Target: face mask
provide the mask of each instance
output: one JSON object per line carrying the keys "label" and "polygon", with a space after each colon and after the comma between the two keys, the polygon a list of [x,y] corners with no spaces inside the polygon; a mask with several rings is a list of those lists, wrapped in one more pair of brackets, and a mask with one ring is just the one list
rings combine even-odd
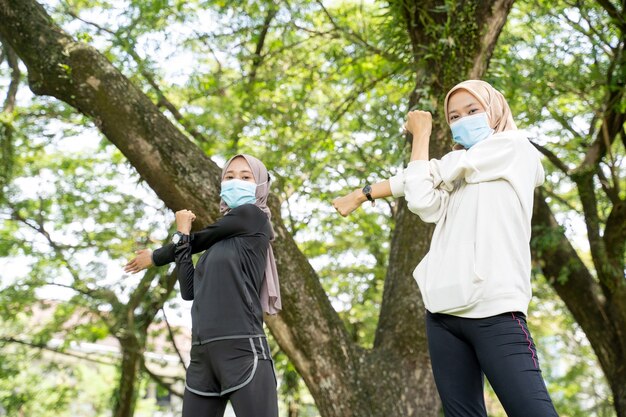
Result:
{"label": "face mask", "polygon": [[472,146],[493,134],[494,130],[490,128],[486,113],[480,113],[478,114],[464,117],[450,125],[453,137],[453,140],[461,145],[466,149],[468,149]]}
{"label": "face mask", "polygon": [[245,204],[254,204],[256,201],[256,192],[257,184],[250,182],[237,179],[233,179],[222,182],[220,196],[231,209],[238,207]]}

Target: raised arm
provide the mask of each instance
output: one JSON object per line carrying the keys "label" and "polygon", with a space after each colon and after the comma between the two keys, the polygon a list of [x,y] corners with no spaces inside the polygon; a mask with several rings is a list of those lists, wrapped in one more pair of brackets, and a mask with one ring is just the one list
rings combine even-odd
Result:
{"label": "raised arm", "polygon": [[[232,210],[218,221],[197,232],[191,234],[190,243],[191,253],[194,254],[206,250],[216,243],[227,238],[255,232],[260,228],[259,222],[265,219],[265,214],[257,207],[251,204],[245,204]],[[175,260],[175,245],[170,243],[154,251],[152,255],[153,265],[160,266],[165,265]]]}
{"label": "raised arm", "polygon": [[[266,220],[265,214],[256,206],[249,204],[245,204],[232,210],[226,215],[215,223],[210,225],[204,229],[191,234],[190,239],[190,249],[192,254],[206,250],[218,241],[231,237],[256,232],[260,227],[260,223]],[[172,242],[152,252],[148,250],[137,251],[137,256],[126,264],[125,271],[135,273],[153,265],[161,266],[175,261],[176,247]]]}

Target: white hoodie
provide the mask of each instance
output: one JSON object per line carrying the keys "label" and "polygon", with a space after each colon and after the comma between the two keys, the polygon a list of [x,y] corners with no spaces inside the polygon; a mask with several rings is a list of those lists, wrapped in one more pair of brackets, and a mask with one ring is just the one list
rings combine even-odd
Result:
{"label": "white hoodie", "polygon": [[433,313],[443,313],[470,318],[483,318],[510,311],[526,313],[532,293],[530,284],[531,266],[530,252],[531,222],[534,188],[544,182],[544,171],[537,151],[529,141],[525,132],[518,130],[511,130],[495,134],[466,150],[454,151],[437,160],[411,162],[404,171],[389,180],[394,197],[405,197],[410,211],[419,215],[422,221],[436,223],[429,252],[418,265],[413,274],[419,286],[426,308]]}

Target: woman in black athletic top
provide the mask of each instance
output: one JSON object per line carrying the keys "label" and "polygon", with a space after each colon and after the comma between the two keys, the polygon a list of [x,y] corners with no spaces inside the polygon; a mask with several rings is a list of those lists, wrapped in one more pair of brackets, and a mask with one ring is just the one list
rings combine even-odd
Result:
{"label": "woman in black athletic top", "polygon": [[[138,256],[127,264],[126,271],[135,273],[152,265],[160,266],[175,261],[182,299],[192,300],[192,339],[191,360],[187,371],[186,386],[183,403],[183,417],[211,417],[222,416],[229,399],[238,417],[277,417],[278,413],[275,375],[269,347],[263,331],[263,312],[274,314],[280,310],[280,300],[276,270],[270,243],[274,236],[266,203],[269,190],[269,176],[265,167],[259,160],[248,155],[237,155],[227,162],[222,178],[221,209],[225,216],[215,223],[196,233],[189,233],[195,216],[189,209],[176,212],[177,231],[169,244],[152,252],[148,250],[138,251]],[[194,268],[191,254],[204,251]]]}

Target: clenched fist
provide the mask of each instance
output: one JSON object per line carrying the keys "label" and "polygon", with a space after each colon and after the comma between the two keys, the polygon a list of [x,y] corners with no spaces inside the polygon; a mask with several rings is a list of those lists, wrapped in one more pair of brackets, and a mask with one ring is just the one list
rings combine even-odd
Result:
{"label": "clenched fist", "polygon": [[180,210],[175,213],[176,223],[178,231],[184,234],[190,234],[192,222],[196,219],[196,215],[192,211],[188,210]]}
{"label": "clenched fist", "polygon": [[415,139],[420,139],[429,138],[431,133],[432,127],[432,116],[430,112],[418,110],[414,110],[409,112],[407,116],[407,121],[404,126],[406,130],[412,134]]}

